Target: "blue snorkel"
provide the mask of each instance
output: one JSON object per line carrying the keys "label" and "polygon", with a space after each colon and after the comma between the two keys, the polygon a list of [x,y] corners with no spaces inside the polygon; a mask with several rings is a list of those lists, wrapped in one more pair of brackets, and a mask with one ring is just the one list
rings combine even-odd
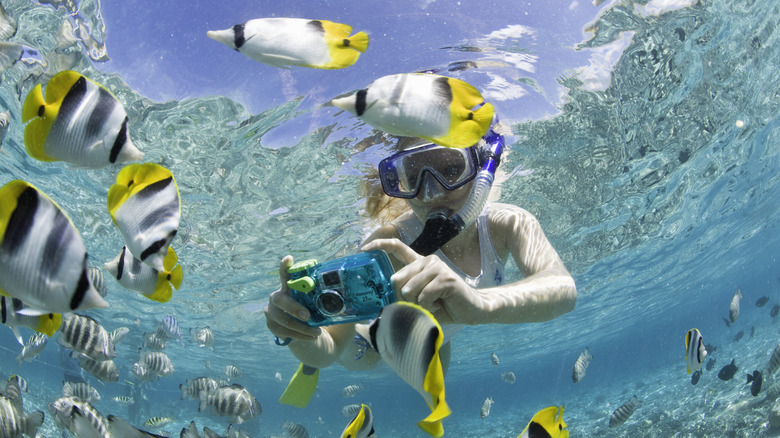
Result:
{"label": "blue snorkel", "polygon": [[499,119],[494,115],[494,120],[485,136],[475,145],[480,160],[481,166],[474,180],[474,184],[468,199],[463,207],[457,212],[448,217],[446,211],[438,210],[431,212],[426,220],[422,232],[410,246],[416,252],[424,256],[431,255],[475,221],[487,202],[489,193],[493,184],[496,170],[500,163],[500,158],[504,148],[504,137],[494,131]]}

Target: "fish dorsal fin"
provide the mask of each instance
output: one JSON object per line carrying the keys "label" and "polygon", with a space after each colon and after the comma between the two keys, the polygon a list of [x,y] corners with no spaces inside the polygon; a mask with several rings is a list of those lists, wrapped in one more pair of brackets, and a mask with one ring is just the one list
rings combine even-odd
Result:
{"label": "fish dorsal fin", "polygon": [[74,71],[66,70],[57,74],[47,83],[45,95],[45,102],[50,105],[61,101],[67,94],[76,82],[84,76]]}

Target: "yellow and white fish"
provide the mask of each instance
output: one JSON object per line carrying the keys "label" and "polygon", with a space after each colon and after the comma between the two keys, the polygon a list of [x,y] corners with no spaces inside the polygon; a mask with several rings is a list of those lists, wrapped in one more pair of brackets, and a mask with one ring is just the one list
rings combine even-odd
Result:
{"label": "yellow and white fish", "polygon": [[177,264],[178,260],[175,251],[169,247],[168,252],[164,260],[164,271],[160,272],[150,267],[133,256],[124,246],[122,251],[114,260],[105,264],[105,268],[113,275],[122,286],[130,290],[139,292],[151,300],[162,302],[168,302],[172,296],[173,287],[178,290],[181,285],[183,274],[181,266]]}
{"label": "yellow and white fish", "polygon": [[464,81],[437,75],[420,73],[407,73],[381,77],[365,88],[347,96],[333,99],[330,104],[352,113],[369,125],[393,135],[423,138],[443,146],[461,148],[473,146],[486,134],[493,120],[494,110],[490,103],[486,103],[477,89]]}
{"label": "yellow and white fish", "polygon": [[62,319],[61,314],[50,313],[41,315],[26,315],[21,313],[27,306],[19,299],[4,296],[0,296],[0,322],[10,328],[19,343],[24,345],[23,339],[17,328],[23,326],[51,337],[61,325]]}
{"label": "yellow and white fish", "polygon": [[130,139],[128,129],[128,117],[120,102],[105,88],[74,71],[66,70],[57,74],[47,83],[45,100],[40,83],[26,97],[22,112],[22,122],[28,123],[25,129],[25,145],[29,156],[42,161],[65,161],[78,166],[92,168],[100,168],[116,163],[141,160],[144,154],[134,146]]}
{"label": "yellow and white fish", "polygon": [[374,435],[373,420],[373,415],[368,405],[362,404],[359,411],[346,427],[341,436],[343,438],[366,438]]}
{"label": "yellow and white fish", "polygon": [[225,30],[207,32],[207,36],[235,50],[256,61],[276,67],[300,66],[323,69],[340,69],[353,65],[368,47],[369,37],[365,32],[359,32],[351,36],[352,26],[323,20],[314,20],[298,18],[261,18],[253,19]]}
{"label": "yellow and white fish", "polygon": [[127,247],[131,254],[160,273],[166,271],[164,261],[171,241],[177,233],[181,216],[180,197],[177,185],[172,173],[167,169],[154,163],[131,164],[122,169],[117,176],[115,184],[109,189],[107,201],[108,209],[114,222],[122,234]]}
{"label": "yellow and white fish", "polygon": [[694,371],[700,370],[707,354],[700,331],[695,328],[690,330],[686,334],[685,341],[686,353],[685,357],[687,369],[687,373],[689,374]]}
{"label": "yellow and white fish", "polygon": [[418,423],[418,426],[434,437],[441,437],[444,433],[442,422],[451,412],[445,400],[445,392],[444,377],[439,352],[443,339],[441,327],[431,313],[416,304],[405,302],[396,302],[384,308],[378,317],[370,325],[358,324],[356,329],[371,345],[391,368],[406,382],[422,395],[432,412],[428,417]]}
{"label": "yellow and white fish", "polygon": [[536,413],[525,429],[517,438],[569,438],[569,431],[565,430],[567,426],[563,419],[563,405],[560,409],[556,406],[551,406],[541,410]]}
{"label": "yellow and white fish", "polygon": [[54,201],[26,181],[14,180],[0,188],[0,295],[10,296],[21,300],[26,306],[20,313],[27,315],[43,315],[51,313],[64,313],[92,308],[107,308],[108,304],[93,287],[88,277],[87,252],[79,232],[67,216]]}

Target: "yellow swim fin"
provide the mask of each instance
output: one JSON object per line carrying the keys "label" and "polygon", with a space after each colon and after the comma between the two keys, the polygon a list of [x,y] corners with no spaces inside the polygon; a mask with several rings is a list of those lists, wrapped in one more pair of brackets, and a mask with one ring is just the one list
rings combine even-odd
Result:
{"label": "yellow swim fin", "polygon": [[301,363],[297,371],[290,381],[285,391],[278,402],[301,408],[305,408],[311,399],[317,386],[319,374],[319,369],[305,365]]}

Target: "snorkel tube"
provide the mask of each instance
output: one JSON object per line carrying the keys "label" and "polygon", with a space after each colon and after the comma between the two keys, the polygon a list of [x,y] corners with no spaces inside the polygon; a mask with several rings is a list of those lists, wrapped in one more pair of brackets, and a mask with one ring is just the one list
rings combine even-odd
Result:
{"label": "snorkel tube", "polygon": [[474,180],[474,185],[467,201],[459,211],[448,217],[445,210],[432,211],[428,216],[421,233],[410,246],[416,252],[424,256],[432,254],[474,222],[486,204],[504,146],[504,137],[494,131],[499,119],[494,115],[494,120],[485,136],[476,145],[479,158],[482,165]]}

